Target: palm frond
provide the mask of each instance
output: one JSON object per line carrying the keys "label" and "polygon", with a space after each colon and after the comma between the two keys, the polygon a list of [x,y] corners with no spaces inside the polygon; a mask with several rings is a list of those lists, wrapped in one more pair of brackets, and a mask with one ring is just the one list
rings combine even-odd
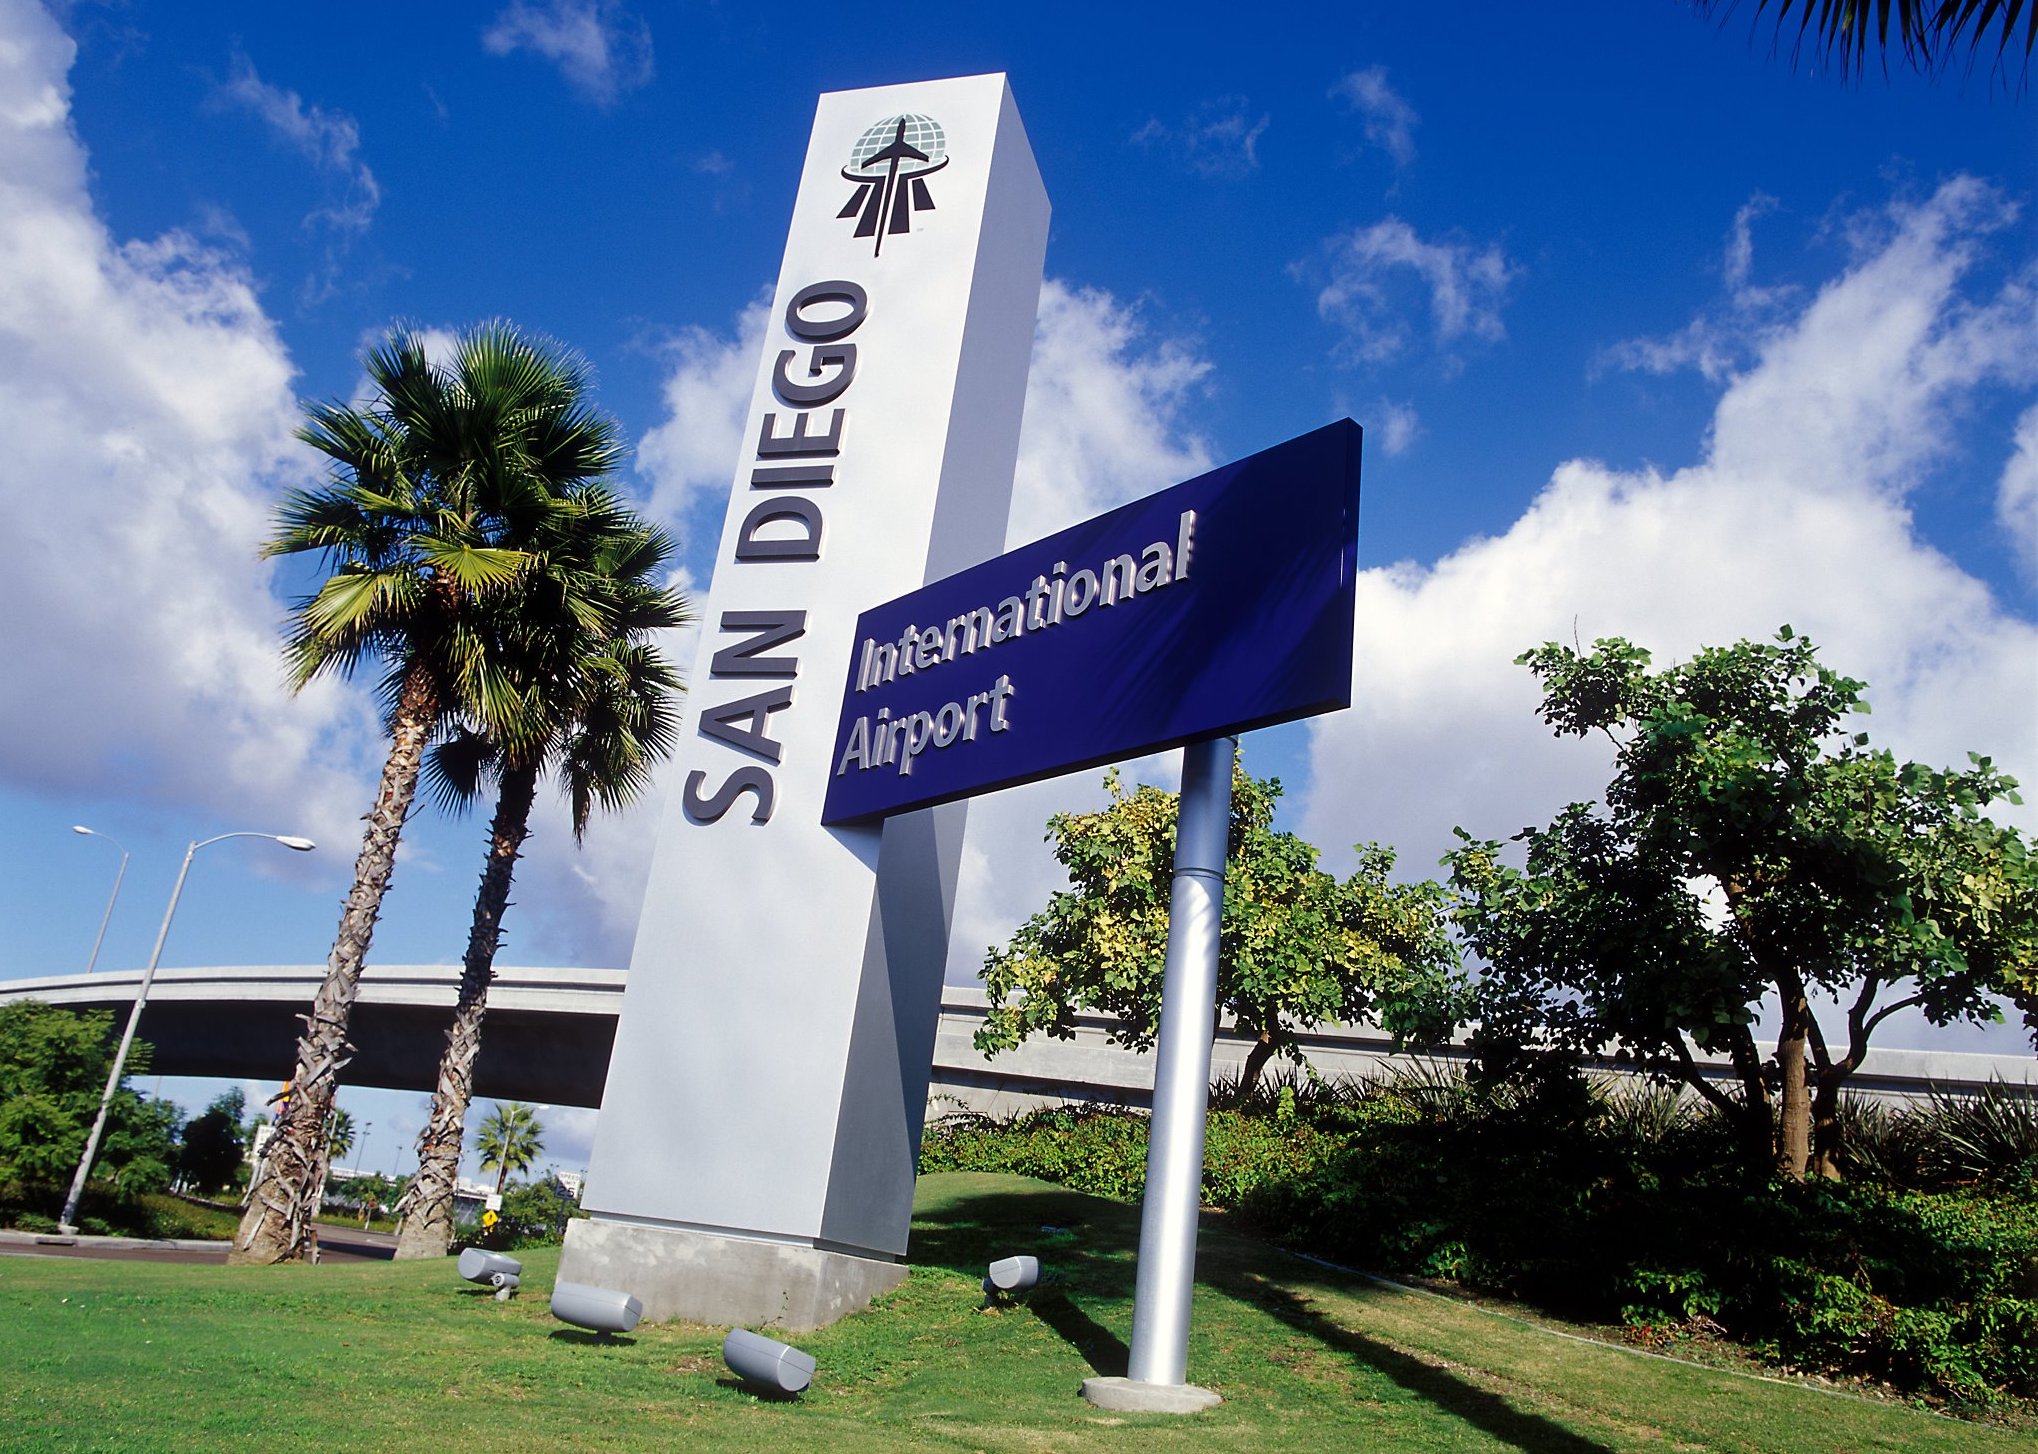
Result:
{"label": "palm frond", "polygon": [[298,613],[305,629],[337,640],[364,639],[390,627],[416,605],[425,588],[416,575],[406,570],[345,567],[330,577]]}
{"label": "palm frond", "polygon": [[[1837,63],[1844,74],[1858,74],[1874,53],[1885,69],[1892,54],[1921,72],[1932,72],[1964,52],[1970,63],[1985,56],[1997,69],[2008,69],[2021,34],[2024,72],[2038,42],[2038,4],[2027,5],[2025,0],[1755,0],[1756,23],[1773,13],[1778,36],[1790,34],[1793,63],[1809,56]],[[1738,0],[1694,0],[1698,10],[1707,15],[1732,13]]]}
{"label": "palm frond", "polygon": [[419,563],[451,578],[464,593],[479,595],[513,584],[533,565],[532,556],[525,550],[477,545],[461,540],[432,535],[418,538],[412,546]]}
{"label": "palm frond", "polygon": [[435,806],[451,815],[465,812],[479,799],[487,786],[496,780],[501,756],[490,736],[459,723],[429,750],[424,771],[425,786]]}

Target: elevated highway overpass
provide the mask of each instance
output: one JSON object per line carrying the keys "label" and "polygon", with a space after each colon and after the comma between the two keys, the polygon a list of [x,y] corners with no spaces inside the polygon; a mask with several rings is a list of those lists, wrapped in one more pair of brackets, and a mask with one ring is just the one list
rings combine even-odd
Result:
{"label": "elevated highway overpass", "polygon": [[[627,972],[617,969],[500,967],[493,985],[475,1091],[485,1097],[584,1107],[599,1107]],[[294,1045],[325,968],[321,965],[170,968],[157,973],[138,1033],[154,1048],[153,1074],[282,1080],[291,1073]],[[1082,1017],[1073,1041],[1038,1039],[992,1060],[976,1051],[971,1040],[986,1011],[983,992],[974,986],[945,989],[934,1055],[930,1113],[964,1109],[995,1113],[1072,1100],[1144,1105],[1153,1081],[1152,1058],[1111,1045],[1103,1016]],[[342,1078],[346,1085],[431,1091],[458,986],[457,965],[371,965],[364,974],[350,1032],[358,1050]],[[2038,1058],[1876,1048],[1850,1083],[1858,1092],[1900,1097],[1920,1095],[1929,1084],[1970,1091],[1993,1079],[2038,1085]],[[0,1001],[38,999],[69,1008],[128,1012],[142,976],[134,970],[0,982]],[[1389,1038],[1369,1026],[1321,1030],[1301,1038],[1317,1071],[1331,1077],[1371,1074],[1396,1060]],[[1221,1031],[1215,1048],[1214,1075],[1235,1075],[1250,1047],[1246,1040]],[[674,1055],[711,1027],[683,1026],[675,1029]]]}
{"label": "elevated highway overpass", "polygon": [[[160,969],[151,988],[137,1033],[153,1047],[152,1074],[282,1081],[292,1075],[296,1041],[326,968],[318,964]],[[594,1108],[600,1104],[626,972],[618,969],[504,968],[491,986],[483,1049],[476,1073],[477,1095]],[[432,1091],[458,989],[459,966],[372,965],[364,973],[348,1036],[357,1050],[342,1075],[343,1085]],[[128,1014],[142,975],[140,970],[0,982],[0,1003],[29,997],[70,1009],[103,1009]]]}

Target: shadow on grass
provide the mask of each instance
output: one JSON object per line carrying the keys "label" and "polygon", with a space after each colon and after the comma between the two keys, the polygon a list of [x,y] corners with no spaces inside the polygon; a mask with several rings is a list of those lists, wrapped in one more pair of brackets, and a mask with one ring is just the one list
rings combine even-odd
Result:
{"label": "shadow on grass", "polygon": [[777,1389],[768,1388],[733,1377],[715,1379],[716,1387],[748,1395],[764,1403],[791,1404],[800,1402],[799,1394]]}
{"label": "shadow on grass", "polygon": [[[1019,1185],[1004,1180],[981,1191],[965,1188],[922,1207],[915,1221],[910,1259],[918,1265],[946,1267],[975,1282],[995,1257],[1034,1251],[1056,1280],[1025,1305],[1068,1343],[1101,1376],[1123,1376],[1129,1363],[1128,1346],[1086,1309],[1129,1308],[1136,1279],[1138,1208],[1052,1187]],[[1204,1220],[1198,1280],[1379,1373],[1441,1411],[1526,1454],[1612,1454],[1608,1447],[1543,1416],[1521,1410],[1502,1397],[1316,1312],[1305,1298],[1261,1273],[1254,1264],[1279,1254],[1234,1234],[1212,1236],[1212,1222]]]}
{"label": "shadow on grass", "polygon": [[1060,1288],[1051,1288],[1035,1294],[1024,1302],[1024,1307],[1071,1346],[1098,1376],[1124,1377],[1129,1365],[1129,1350],[1125,1342],[1082,1310]]}
{"label": "shadow on grass", "polygon": [[554,1341],[584,1346],[603,1347],[633,1347],[637,1340],[630,1336],[568,1328],[555,1330],[548,1335]]}
{"label": "shadow on grass", "polygon": [[1521,1411],[1506,1399],[1445,1370],[1334,1321],[1313,1310],[1308,1299],[1256,1273],[1226,1265],[1204,1280],[1208,1286],[1259,1308],[1278,1321],[1382,1373],[1405,1390],[1526,1454],[1613,1454],[1608,1446],[1587,1438],[1542,1415]]}
{"label": "shadow on grass", "polygon": [[1027,1252],[1038,1256],[1052,1283],[1015,1302],[1055,1332],[1100,1376],[1123,1376],[1130,1358],[1126,1343],[1084,1308],[1086,1303],[1124,1303],[1133,1288],[1137,1210],[1059,1188],[1015,1186],[1004,1180],[995,1191],[961,1194],[918,1212],[909,1253],[914,1264],[947,1268],[975,1283],[996,1258]]}

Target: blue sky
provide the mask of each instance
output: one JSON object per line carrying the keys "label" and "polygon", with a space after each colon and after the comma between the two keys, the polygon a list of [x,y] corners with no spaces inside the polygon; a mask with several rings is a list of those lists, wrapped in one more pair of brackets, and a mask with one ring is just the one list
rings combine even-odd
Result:
{"label": "blue sky", "polygon": [[[774,276],[817,93],[949,74],[1007,71],[1055,210],[1011,540],[1016,542],[1349,413],[1367,427],[1357,708],[1249,741],[1249,764],[1288,783],[1287,817],[1334,859],[1362,838],[1396,843],[1405,869],[1428,873],[1454,824],[1501,837],[1604,782],[1605,755],[1543,733],[1514,653],[1545,638],[1628,634],[1668,656],[1792,622],[1874,689],[1878,742],[1939,763],[1980,748],[2038,784],[2038,264],[2033,111],[1987,79],[1841,78],[1779,56],[1746,17],[1711,23],[1672,1],[1522,6],[959,7],[889,22],[867,7],[544,3],[306,7],[0,2],[0,475],[13,522],[0,552],[1,977],[82,969],[118,855],[67,830],[86,822],[134,850],[102,962],[141,963],[187,840],[241,828],[318,837],[312,856],[241,840],[204,850],[185,895],[165,963],[311,963],[327,950],[380,751],[363,693],[338,684],[285,695],[273,629],[303,576],[254,559],[271,502],[316,467],[289,438],[298,398],[351,395],[362,346],[396,318],[444,331],[502,315],[583,350],[638,453],[630,485],[681,536],[692,581],[704,583],[750,382],[758,300]],[[597,825],[576,855],[555,816],[540,825],[509,922],[505,962],[623,964],[656,809]],[[1037,837],[1045,814],[1098,796],[1093,779],[1003,794],[975,814],[956,974],[1053,886]],[[374,946],[383,962],[454,961],[463,945],[481,824],[418,821]],[[1891,1026],[1892,1041],[2017,1050],[2017,1036]],[[389,1098],[378,1124],[415,1123],[413,1098]],[[586,1128],[562,1113],[562,1165]]]}

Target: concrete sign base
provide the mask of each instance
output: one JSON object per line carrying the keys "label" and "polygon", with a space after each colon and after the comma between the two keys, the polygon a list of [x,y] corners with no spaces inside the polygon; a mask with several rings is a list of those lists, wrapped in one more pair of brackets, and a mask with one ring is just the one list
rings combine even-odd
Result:
{"label": "concrete sign base", "polygon": [[1201,1412],[1221,1404],[1222,1397],[1209,1389],[1187,1384],[1154,1384],[1123,1377],[1093,1377],[1082,1381],[1081,1396],[1095,1407],[1111,1411],[1186,1414]]}
{"label": "concrete sign base", "polygon": [[899,1263],[806,1246],[664,1227],[637,1227],[590,1220],[570,1222],[565,1242],[577,1276],[628,1291],[641,1301],[647,1321],[678,1319],[707,1324],[774,1325],[798,1334],[831,1324],[905,1281],[907,1269]]}

